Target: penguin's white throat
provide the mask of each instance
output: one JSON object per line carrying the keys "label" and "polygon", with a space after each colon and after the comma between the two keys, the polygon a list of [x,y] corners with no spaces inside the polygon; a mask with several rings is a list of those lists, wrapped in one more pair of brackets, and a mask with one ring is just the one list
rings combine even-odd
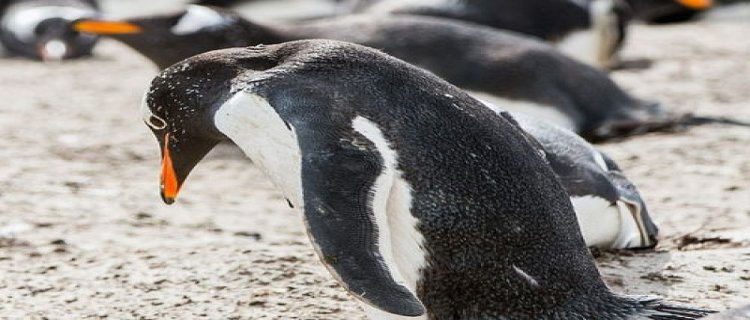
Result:
{"label": "penguin's white throat", "polygon": [[301,168],[301,157],[296,135],[293,128],[286,124],[266,99],[254,94],[240,91],[224,103],[216,112],[214,116],[214,122],[217,129],[240,147],[265,173],[276,187],[280,189],[291,203],[298,208],[302,203]]}

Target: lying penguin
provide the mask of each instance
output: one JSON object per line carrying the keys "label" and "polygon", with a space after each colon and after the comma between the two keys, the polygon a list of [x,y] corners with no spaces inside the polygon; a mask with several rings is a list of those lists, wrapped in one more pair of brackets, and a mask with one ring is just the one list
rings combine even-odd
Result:
{"label": "lying penguin", "polygon": [[714,2],[711,0],[626,0],[632,9],[634,17],[640,20],[652,23],[661,23],[680,22],[689,20],[698,14],[712,7]]}
{"label": "lying penguin", "polygon": [[627,5],[620,0],[466,0],[459,1],[450,0],[361,0],[355,7],[355,12],[425,15],[461,20],[507,30],[515,31],[551,42],[559,49],[569,55],[588,64],[603,68],[609,68],[617,63],[617,54],[626,36],[626,30],[630,17]]}
{"label": "lying penguin", "polygon": [[98,37],[89,34],[81,34],[70,27],[71,22],[84,18],[94,18],[99,16],[98,5],[92,0],[8,0],[0,17],[0,41],[10,53],[44,61],[56,61],[77,58],[90,55]]}
{"label": "lying penguin", "polygon": [[389,54],[429,70],[452,83],[472,92],[475,96],[508,109],[521,111],[549,121],[580,134],[590,140],[599,140],[675,126],[676,117],[665,112],[657,105],[634,98],[623,91],[602,72],[567,57],[545,43],[510,32],[450,20],[427,17],[391,16],[351,16],[325,20],[273,26],[252,23],[231,12],[199,6],[190,6],[187,11],[174,15],[135,18],[125,21],[83,20],[76,23],[75,27],[78,31],[107,35],[128,45],[155,62],[162,69],[185,58],[214,49],[320,38],[353,42],[380,49]]}
{"label": "lying penguin", "polygon": [[[547,160],[567,191],[576,213],[583,237],[588,246],[606,249],[634,249],[655,247],[657,243],[658,228],[649,215],[646,205],[636,188],[626,177],[614,161],[572,132],[521,113],[510,113],[521,128],[538,141],[545,153]],[[488,105],[497,112],[503,112],[499,107]]]}
{"label": "lying penguin", "polygon": [[372,49],[342,42],[311,40],[265,46],[219,50],[190,58],[163,71],[153,82],[144,100],[145,119],[163,150],[161,193],[165,202],[172,203],[191,170],[218,142],[232,140],[244,150],[296,207],[303,209],[307,230],[316,252],[333,277],[362,304],[371,319],[394,319],[399,316],[441,319],[692,319],[706,315],[708,311],[675,306],[654,297],[627,296],[611,292],[601,279],[581,234],[567,194],[543,157],[543,150],[507,113],[497,113],[436,76]]}

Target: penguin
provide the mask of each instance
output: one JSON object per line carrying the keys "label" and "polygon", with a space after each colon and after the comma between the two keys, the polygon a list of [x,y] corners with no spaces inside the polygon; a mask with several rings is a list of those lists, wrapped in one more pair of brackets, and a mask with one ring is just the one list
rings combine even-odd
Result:
{"label": "penguin", "polygon": [[658,24],[661,23],[667,23],[688,21],[700,13],[713,7],[713,0],[626,0],[629,5],[632,9],[633,14],[635,18],[645,22]]}
{"label": "penguin", "polygon": [[239,145],[302,214],[315,252],[335,280],[361,303],[370,319],[633,319],[695,319],[709,314],[707,310],[677,306],[653,297],[627,296],[611,292],[602,280],[581,235],[567,194],[543,156],[543,150],[507,113],[497,113],[459,89],[428,72],[371,48],[342,42],[323,40],[303,40],[274,45],[218,50],[192,57],[161,72],[153,81],[144,98],[143,117],[162,150],[161,196],[166,203],[173,203],[191,170],[217,144],[228,139]]}
{"label": "penguin", "polygon": [[512,32],[455,21],[430,17],[389,15],[355,15],[293,24],[263,25],[251,22],[230,11],[191,5],[187,10],[178,14],[131,19],[123,21],[99,20],[81,20],[74,25],[75,30],[109,36],[124,43],[150,59],[162,69],[185,58],[211,50],[260,44],[270,44],[303,39],[328,39],[352,42],[379,49],[391,55],[431,71],[450,82],[471,92],[477,97],[505,108],[525,112],[573,131],[592,141],[596,141],[673,127],[675,118],[656,103],[635,98],[626,93],[603,72],[567,57],[548,44]]}
{"label": "penguin", "polygon": [[629,21],[631,17],[627,5],[621,0],[460,0],[360,0],[353,11],[361,13],[426,15],[460,20],[517,32],[532,36],[552,43],[559,49],[572,57],[591,65],[605,69],[616,66],[618,59],[617,54],[625,39]]}
{"label": "penguin", "polygon": [[95,18],[99,16],[99,10],[97,4],[92,0],[8,0],[0,18],[0,41],[10,53],[44,61],[59,61],[65,59],[72,59],[90,55],[98,37],[91,34],[81,34],[70,27],[70,22],[84,18]]}
{"label": "penguin", "polygon": [[[573,205],[584,240],[588,246],[603,249],[637,249],[652,248],[657,245],[658,227],[649,214],[646,204],[634,184],[629,181],[617,164],[605,154],[597,150],[582,138],[566,129],[553,125],[521,113],[510,112],[521,128],[538,141],[545,153],[548,162],[566,190]],[[489,107],[497,112],[504,111],[498,107],[488,104]]]}

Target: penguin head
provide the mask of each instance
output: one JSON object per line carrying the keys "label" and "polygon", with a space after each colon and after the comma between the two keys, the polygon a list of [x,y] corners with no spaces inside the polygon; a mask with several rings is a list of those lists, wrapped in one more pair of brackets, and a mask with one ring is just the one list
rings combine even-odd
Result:
{"label": "penguin head", "polygon": [[231,47],[247,46],[253,44],[253,30],[251,25],[236,14],[226,10],[196,5],[191,5],[185,10],[177,13],[155,16],[134,18],[125,20],[102,20],[86,19],[78,21],[73,25],[76,30],[82,32],[107,36],[124,43],[156,63],[159,68],[163,69],[175,63],[191,56],[212,50]]}
{"label": "penguin head", "polygon": [[95,11],[86,9],[67,7],[34,7],[13,9],[12,6],[3,18],[0,39],[11,52],[32,58],[47,61],[59,61],[65,59],[71,59],[89,55],[97,39],[96,35],[82,34],[71,28],[71,23],[77,19],[95,16]]}
{"label": "penguin head", "polygon": [[[144,121],[154,134],[161,147],[162,156],[161,187],[162,199],[168,204],[173,203],[189,173],[208,152],[219,143],[229,139],[218,130],[214,121],[214,113],[233,95],[232,84],[242,71],[242,78],[252,76],[253,70],[263,70],[274,65],[274,61],[262,57],[245,59],[228,55],[219,56],[217,52],[210,52],[183,61],[166,69],[152,81],[151,86],[144,98],[142,108],[142,116]],[[238,53],[251,48],[238,49]]]}

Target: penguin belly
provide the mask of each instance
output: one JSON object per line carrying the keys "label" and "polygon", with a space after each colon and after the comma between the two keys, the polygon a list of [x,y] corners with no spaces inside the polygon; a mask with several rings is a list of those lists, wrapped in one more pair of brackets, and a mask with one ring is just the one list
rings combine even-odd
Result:
{"label": "penguin belly", "polygon": [[602,198],[594,196],[585,196],[581,197],[571,197],[571,201],[574,207],[581,231],[586,243],[590,247],[622,249],[630,247],[634,244],[640,244],[642,240],[635,212],[631,212],[629,205],[622,201],[618,201],[614,204]]}

